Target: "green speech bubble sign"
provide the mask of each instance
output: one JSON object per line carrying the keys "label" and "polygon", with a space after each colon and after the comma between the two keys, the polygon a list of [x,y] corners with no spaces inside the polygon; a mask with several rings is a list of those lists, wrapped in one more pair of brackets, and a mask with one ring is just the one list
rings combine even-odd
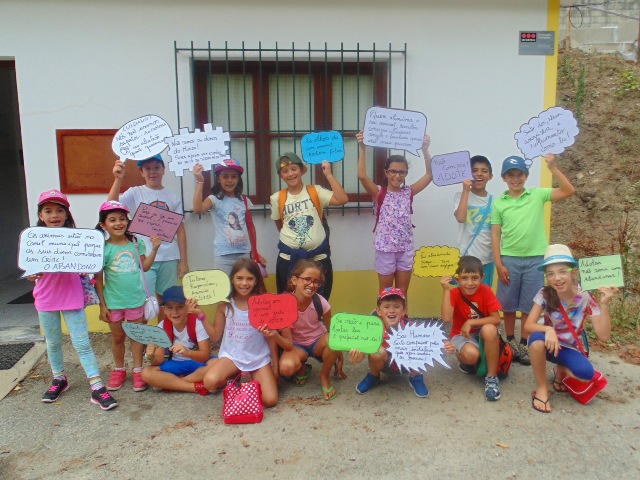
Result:
{"label": "green speech bubble sign", "polygon": [[184,276],[182,281],[184,292],[186,298],[195,298],[199,305],[209,305],[217,303],[221,301],[226,301],[230,291],[230,282],[229,278],[223,270],[203,270],[190,272]]}
{"label": "green speech bubble sign", "polygon": [[377,353],[382,343],[383,337],[383,323],[378,317],[366,315],[359,315],[347,313],[336,313],[331,320],[331,326],[329,334],[329,346],[332,350],[341,351],[348,351],[354,349],[366,354],[370,354]]}
{"label": "green speech bubble sign", "polygon": [[579,266],[581,282],[581,286],[583,290],[595,290],[599,287],[606,286],[624,287],[624,284],[621,255],[612,255],[596,257],[583,258],[579,260]]}

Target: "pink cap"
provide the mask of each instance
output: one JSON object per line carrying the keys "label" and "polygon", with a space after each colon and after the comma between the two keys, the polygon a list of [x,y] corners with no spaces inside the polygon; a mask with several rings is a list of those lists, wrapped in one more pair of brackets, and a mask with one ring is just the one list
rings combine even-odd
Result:
{"label": "pink cap", "polygon": [[214,170],[215,173],[219,172],[225,169],[229,169],[237,171],[241,174],[244,172],[244,168],[235,160],[230,158],[224,160],[224,165],[220,164],[216,165],[215,169]]}
{"label": "pink cap", "polygon": [[405,294],[402,289],[401,289],[394,287],[389,287],[381,290],[380,289],[378,300],[379,301],[383,300],[385,298],[395,296],[399,297],[404,301],[406,301],[406,297]]}
{"label": "pink cap", "polygon": [[123,204],[117,201],[105,201],[100,207],[99,211],[102,212],[106,212],[116,210],[122,210],[126,212],[127,213],[129,213],[129,209]]}
{"label": "pink cap", "polygon": [[41,193],[38,200],[38,205],[48,202],[56,203],[64,206],[69,207],[70,205],[66,195],[65,195],[58,190],[55,189],[47,191]]}

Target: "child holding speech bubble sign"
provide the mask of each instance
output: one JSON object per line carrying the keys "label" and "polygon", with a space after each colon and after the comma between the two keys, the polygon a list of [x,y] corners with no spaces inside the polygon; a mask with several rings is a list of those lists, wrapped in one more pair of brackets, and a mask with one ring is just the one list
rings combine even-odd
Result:
{"label": "child holding speech bubble sign", "polygon": [[[79,273],[54,272],[32,275],[27,278],[36,283],[33,292],[35,306],[46,342],[48,357],[53,376],[52,385],[42,397],[42,403],[55,403],[62,393],[70,387],[64,371],[62,343],[61,315],[63,315],[74,346],[91,387],[91,402],[97,404],[105,411],[117,407],[118,403],[109,393],[102,382],[96,357],[90,342],[87,321],[84,309],[84,295]],[[75,228],[75,223],[70,211],[67,196],[56,190],[50,190],[40,194],[38,202],[38,226],[53,228]]]}

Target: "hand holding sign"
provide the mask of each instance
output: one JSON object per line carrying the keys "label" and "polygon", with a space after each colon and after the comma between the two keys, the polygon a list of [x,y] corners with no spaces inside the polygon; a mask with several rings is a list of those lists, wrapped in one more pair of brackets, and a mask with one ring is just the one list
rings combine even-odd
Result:
{"label": "hand holding sign", "polygon": [[596,257],[583,258],[579,260],[579,265],[581,284],[582,290],[595,290],[601,287],[624,287],[624,282],[621,256],[619,255],[612,255]]}
{"label": "hand holding sign", "polygon": [[[163,328],[151,325],[141,323],[127,322],[121,322],[123,329],[128,337],[135,341],[145,345],[153,344],[163,348],[168,348],[172,346],[171,340]],[[167,318],[163,321],[169,321]]]}
{"label": "hand holding sign", "polygon": [[376,316],[364,315],[358,315],[346,313],[338,313],[332,317],[329,338],[329,346],[332,350],[341,351],[348,351],[354,349],[366,354],[370,354],[377,353],[382,343],[384,330],[382,320]]}
{"label": "hand holding sign", "polygon": [[432,166],[433,182],[438,186],[443,186],[461,183],[466,179],[473,179],[470,162],[470,154],[467,150],[459,152],[437,155],[432,158]]}
{"label": "hand holding sign", "polygon": [[321,164],[325,159],[329,162],[336,162],[341,160],[345,157],[344,146],[344,142],[341,134],[336,131],[327,131],[323,132],[318,132],[310,133],[304,136],[301,141],[302,153],[303,159],[310,164]]}
{"label": "hand holding sign", "polygon": [[282,294],[269,294],[257,295],[250,297],[248,302],[249,312],[249,320],[252,326],[259,328],[265,325],[270,329],[277,330],[292,326],[298,320],[298,308],[296,296],[288,293]]}
{"label": "hand holding sign", "polygon": [[183,220],[183,215],[143,203],[141,203],[138,207],[132,220],[128,228],[129,232],[141,234],[150,237],[157,236],[163,241],[168,242],[172,242]]}
{"label": "hand holding sign", "polygon": [[217,303],[221,301],[226,301],[230,291],[230,282],[229,278],[224,271],[218,270],[207,270],[203,271],[195,271],[187,273],[182,280],[185,297],[196,299],[199,305],[209,305]]}
{"label": "hand holding sign", "polygon": [[363,131],[364,136],[363,143],[369,146],[405,150],[418,156],[422,146],[427,126],[427,118],[423,113],[409,110],[392,109],[380,107],[370,107],[366,113]]}
{"label": "hand holding sign", "polygon": [[131,120],[121,127],[116,133],[112,142],[112,150],[124,161],[125,159],[136,160],[143,160],[160,153],[167,147],[163,139],[172,135],[171,129],[164,119],[154,115],[148,115]]}
{"label": "hand holding sign", "polygon": [[387,341],[388,345],[387,350],[391,356],[391,361],[396,363],[401,372],[403,368],[408,371],[426,370],[426,365],[434,367],[434,360],[449,369],[442,356],[442,349],[444,348],[445,334],[441,327],[441,323],[432,320],[430,323],[424,322],[410,322],[403,326],[399,325],[397,329],[391,329]]}
{"label": "hand holding sign", "polygon": [[446,275],[453,275],[460,257],[460,252],[457,248],[445,246],[435,246],[431,247],[422,247],[414,253],[414,275],[421,277],[440,277]]}
{"label": "hand holding sign", "polygon": [[553,107],[539,114],[539,116],[530,119],[528,123],[522,125],[519,130],[514,136],[518,147],[526,159],[533,159],[548,153],[559,154],[574,143],[579,131],[576,121],[571,111],[558,107]]}
{"label": "hand holding sign", "polygon": [[170,148],[168,152],[172,159],[169,165],[169,169],[174,172],[176,176],[182,177],[185,169],[192,171],[195,164],[199,163],[203,165],[205,170],[210,170],[214,164],[223,164],[223,160],[229,158],[228,153],[228,146],[226,143],[230,141],[229,133],[223,132],[221,127],[217,127],[213,129],[211,124],[204,124],[204,133],[197,129],[191,134],[187,128],[180,129],[179,134],[172,137],[169,134],[164,141]]}

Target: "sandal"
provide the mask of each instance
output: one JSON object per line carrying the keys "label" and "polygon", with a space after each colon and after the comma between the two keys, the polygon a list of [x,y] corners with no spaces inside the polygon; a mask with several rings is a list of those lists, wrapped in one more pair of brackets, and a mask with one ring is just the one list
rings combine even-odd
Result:
{"label": "sandal", "polygon": [[311,371],[313,366],[307,363],[305,365],[305,373],[302,375],[297,375],[297,373],[294,377],[295,385],[299,387],[305,386],[307,382]]}
{"label": "sandal", "polygon": [[[325,400],[330,401],[335,399],[337,395],[337,391],[336,393],[333,383],[329,388],[322,386],[322,388]],[[328,399],[327,397],[328,394]]]}
{"label": "sandal", "polygon": [[[533,391],[531,395],[532,397],[532,408],[537,411],[541,413],[547,413],[545,414],[551,413],[551,410],[547,410],[548,404],[550,399],[549,398],[545,401],[541,400],[540,398],[536,396],[536,391]],[[545,408],[538,407],[536,406],[535,401],[537,401],[543,404]]]}
{"label": "sandal", "polygon": [[559,380],[558,381],[557,372],[557,366],[554,366],[553,371],[554,375],[553,384],[553,390],[557,393],[567,393],[568,391],[564,385],[563,383],[563,379]]}

